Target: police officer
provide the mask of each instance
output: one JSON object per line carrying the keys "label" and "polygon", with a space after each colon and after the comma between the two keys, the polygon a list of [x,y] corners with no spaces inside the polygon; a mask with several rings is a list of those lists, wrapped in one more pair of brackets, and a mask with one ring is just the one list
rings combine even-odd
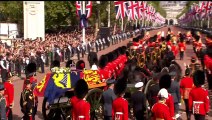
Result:
{"label": "police officer", "polygon": [[6,101],[6,111],[8,119],[8,120],[12,120],[13,119],[12,114],[12,109],[14,105],[14,84],[13,86],[12,81],[10,77],[12,77],[8,75],[7,78],[7,79],[4,84],[5,89],[4,94]]}
{"label": "police officer", "polygon": [[80,60],[80,56],[81,48],[79,44],[76,49],[77,55],[78,60]]}
{"label": "police officer", "polygon": [[99,45],[99,51],[103,50],[102,49],[102,44],[103,46],[102,42],[101,37],[98,41]]}
{"label": "police officer", "polygon": [[97,39],[95,43],[96,51],[96,52],[100,51],[98,49],[99,47],[99,43]]}
{"label": "police officer", "polygon": [[21,93],[20,103],[21,109],[22,113],[23,111],[24,117],[23,115],[23,120],[34,120],[35,112],[34,114],[34,110],[35,104],[34,106],[35,99],[33,93],[32,89],[31,91],[32,87],[31,89],[32,85],[31,83],[28,79],[25,83],[26,87],[25,88]]}
{"label": "police officer", "polygon": [[7,119],[6,114],[6,101],[4,95],[4,84],[0,83],[0,119],[2,120],[6,120]]}
{"label": "police officer", "polygon": [[112,120],[112,105],[113,101],[116,97],[116,96],[113,90],[114,89],[114,85],[115,81],[114,79],[110,79],[106,81],[108,88],[107,90],[103,92],[103,97],[104,111],[104,120]]}
{"label": "police officer", "polygon": [[137,120],[145,120],[144,116],[146,109],[146,99],[145,94],[141,91],[143,91],[143,84],[144,86],[143,82],[139,82],[135,84],[135,88],[137,88],[137,91],[133,93],[131,99],[132,103],[133,111],[134,114],[133,114],[136,119]]}
{"label": "police officer", "polygon": [[44,54],[45,53],[41,53],[40,61],[41,67],[41,73],[44,73],[45,71],[45,66],[46,58]]}

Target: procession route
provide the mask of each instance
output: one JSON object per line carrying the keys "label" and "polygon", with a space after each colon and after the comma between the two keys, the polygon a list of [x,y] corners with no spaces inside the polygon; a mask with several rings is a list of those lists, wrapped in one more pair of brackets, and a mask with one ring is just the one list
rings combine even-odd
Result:
{"label": "procession route", "polygon": [[[20,120],[23,115],[21,111],[20,105],[19,103],[20,99],[20,95],[22,91],[23,82],[24,81],[17,77],[13,77],[14,81],[13,81],[15,92],[14,100],[13,115],[13,119],[16,120]],[[187,50],[185,52],[184,60],[182,61],[179,60],[179,56],[178,55],[176,60],[177,62],[181,67],[183,71],[182,73],[184,73],[185,68],[183,64],[185,63],[189,63],[190,61],[190,56],[194,55],[191,44],[190,46],[187,46]],[[103,50],[98,52],[98,57],[99,57],[104,54],[106,54],[111,51],[112,51],[117,48],[124,45],[128,45],[127,44],[132,38],[126,40],[114,45],[109,45],[111,46]],[[35,120],[43,120],[42,113],[42,107],[43,97],[39,97],[38,101],[39,101],[38,105],[38,109],[37,113],[35,117]],[[156,30],[149,31],[151,36],[154,36],[159,31],[164,31],[166,37],[167,30],[168,32],[168,27],[164,27]],[[37,75],[36,77],[39,83],[42,79],[43,79],[45,74],[46,73],[49,72],[49,67],[45,67],[45,73],[41,73],[38,73],[37,71]],[[187,32],[186,30],[176,27],[170,27],[171,29],[174,33],[176,35],[178,31],[181,31],[183,33]],[[87,55],[85,55],[84,58],[81,59],[84,60],[86,65],[85,65],[88,70],[89,68],[89,64],[87,60]],[[184,120],[186,119],[186,115],[183,111],[179,111],[182,113],[182,119]],[[61,66],[65,66],[65,63],[61,63]],[[181,107],[181,109],[185,109],[183,104]],[[212,117],[209,117],[209,119],[212,119]],[[26,75],[22,74],[23,77]],[[193,117],[192,115],[192,120],[194,120]],[[211,98],[210,100],[212,100]]]}

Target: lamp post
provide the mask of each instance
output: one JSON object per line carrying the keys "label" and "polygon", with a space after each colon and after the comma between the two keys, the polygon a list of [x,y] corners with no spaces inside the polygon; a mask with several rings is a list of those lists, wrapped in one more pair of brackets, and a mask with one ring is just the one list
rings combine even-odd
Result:
{"label": "lamp post", "polygon": [[[83,42],[83,44],[87,43],[85,41],[85,26],[83,26],[82,29]],[[85,1],[82,1],[82,7],[83,5],[82,11],[85,16]]]}

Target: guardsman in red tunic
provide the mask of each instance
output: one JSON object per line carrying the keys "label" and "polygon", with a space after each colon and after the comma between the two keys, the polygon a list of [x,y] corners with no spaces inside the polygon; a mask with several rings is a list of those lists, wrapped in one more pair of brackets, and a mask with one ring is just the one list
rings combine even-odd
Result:
{"label": "guardsman in red tunic", "polygon": [[8,76],[6,82],[5,80],[4,85],[5,89],[4,94],[6,101],[6,112],[8,120],[12,120],[13,116],[12,118],[12,109],[14,105],[14,85],[12,83],[10,76]]}
{"label": "guardsman in red tunic", "polygon": [[173,46],[172,44],[171,49],[174,54],[175,57],[175,59],[178,53],[178,47],[175,40],[174,42],[173,40]]}
{"label": "guardsman in red tunic", "polygon": [[[169,74],[165,74],[163,75],[162,75],[159,81],[159,85],[160,89],[165,88],[166,89],[170,88],[171,84],[171,76]],[[172,95],[170,94],[168,94],[168,98],[166,99],[165,103],[169,108],[170,114],[172,118],[172,119],[176,119],[173,117],[175,116],[174,107],[174,100]]]}
{"label": "guardsman in red tunic", "polygon": [[100,80],[104,82],[107,78],[111,76],[110,74],[112,74],[107,67],[108,63],[108,59],[107,55],[102,55],[99,60],[99,68],[98,72],[99,70]]}
{"label": "guardsman in red tunic", "polygon": [[202,88],[202,84],[203,86],[205,81],[205,76],[203,71],[199,70],[195,71],[195,72],[193,76],[193,80],[195,87],[190,91],[189,98],[189,110],[193,112],[195,120],[205,120],[206,113],[207,114],[208,114],[210,106],[209,108],[209,98],[208,91],[206,89]]}
{"label": "guardsman in red tunic", "polygon": [[189,111],[189,107],[188,103],[189,95],[190,92],[193,87],[193,78],[191,77],[190,76],[191,73],[190,68],[187,68],[185,71],[185,76],[181,79],[180,84],[180,88],[181,98],[184,100],[186,112],[187,118],[187,120],[190,120],[190,117],[191,115]]}
{"label": "guardsman in red tunic", "polygon": [[90,103],[85,100],[85,97],[88,92],[88,86],[85,80],[83,79],[79,79],[81,80],[78,80],[75,86],[74,90],[76,97],[76,98],[74,97],[71,99],[72,103],[71,103],[73,107],[74,119],[72,120],[90,120]]}
{"label": "guardsman in red tunic", "polygon": [[116,94],[117,98],[113,101],[112,106],[112,119],[115,120],[128,120],[128,102],[127,100],[123,98],[127,85],[127,80],[124,78],[119,78],[117,81],[117,82],[114,87],[114,93]]}
{"label": "guardsman in red tunic", "polygon": [[212,87],[212,51],[211,53],[212,49],[212,35],[211,34],[207,34],[206,39],[206,47],[207,45],[206,53],[208,54],[205,55],[203,61],[204,59],[204,61],[206,72],[208,84],[208,89],[210,89],[211,91]]}
{"label": "guardsman in red tunic", "polygon": [[73,110],[78,109],[76,107],[76,103],[80,100],[75,96],[73,96],[70,100],[71,105],[72,107],[71,111],[72,115],[72,120],[75,120],[76,116],[76,112],[75,114],[76,111]]}
{"label": "guardsman in red tunic", "polygon": [[183,60],[184,54],[185,49],[186,51],[186,46],[184,42],[184,38],[182,36],[180,39],[180,43],[178,43],[180,54],[180,60]]}
{"label": "guardsman in red tunic", "polygon": [[32,83],[32,89],[34,89],[34,88],[37,84],[37,80],[34,76],[36,71],[36,64],[34,63],[30,63],[26,66],[26,70],[28,74],[26,77],[25,81],[24,79],[23,90],[25,89],[25,84],[26,80],[30,80],[30,83]]}
{"label": "guardsman in red tunic", "polygon": [[170,114],[169,107],[165,104],[166,100],[168,97],[168,91],[164,88],[163,88],[159,91],[158,95],[159,101],[153,105],[152,109],[151,109],[153,116],[153,120],[172,120],[172,118]]}

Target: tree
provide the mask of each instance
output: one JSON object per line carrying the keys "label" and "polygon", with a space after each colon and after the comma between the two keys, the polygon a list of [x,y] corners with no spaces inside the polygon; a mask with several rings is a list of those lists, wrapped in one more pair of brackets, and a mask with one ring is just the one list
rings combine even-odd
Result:
{"label": "tree", "polygon": [[182,11],[181,13],[176,16],[176,19],[179,19],[183,14],[187,13],[189,9],[193,3],[198,3],[198,1],[188,1],[186,4],[186,5]]}

